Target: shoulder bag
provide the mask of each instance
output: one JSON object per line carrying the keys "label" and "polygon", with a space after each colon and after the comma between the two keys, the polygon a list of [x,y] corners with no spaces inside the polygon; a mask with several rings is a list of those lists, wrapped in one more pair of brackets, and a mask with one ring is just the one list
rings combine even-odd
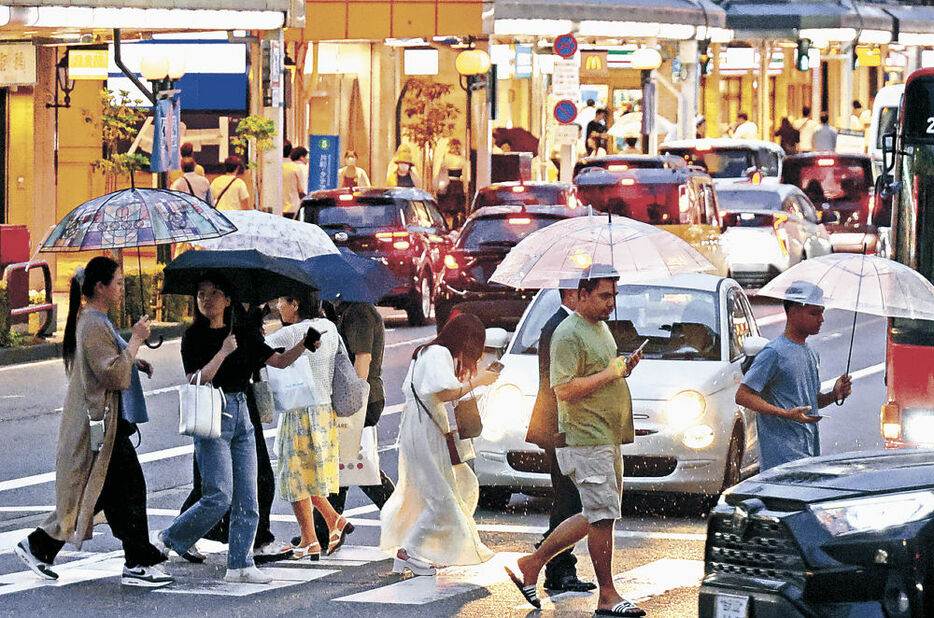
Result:
{"label": "shoulder bag", "polygon": [[483,426],[476,399],[471,390],[470,395],[458,401],[454,408],[454,415],[459,437],[463,439],[469,439],[479,437],[482,432]]}
{"label": "shoulder bag", "polygon": [[215,389],[210,385],[201,383],[201,369],[191,377],[194,382],[183,385],[179,390],[179,434],[206,439],[218,438],[221,434],[221,416],[224,405],[224,392],[220,389]]}
{"label": "shoulder bag", "polygon": [[260,422],[266,424],[273,422],[277,408],[275,404],[274,392],[270,383],[257,378],[259,376],[255,376],[250,385],[257,410],[260,418]]}
{"label": "shoulder bag", "polygon": [[444,432],[441,426],[418,396],[413,383],[409,385],[421,410],[425,413],[445,439],[451,464],[454,465],[465,463],[475,458],[475,452],[472,443],[469,439],[460,439],[455,436],[455,431]]}
{"label": "shoulder bag", "polygon": [[314,378],[307,358],[303,355],[290,365],[284,368],[265,367],[266,375],[266,381],[259,384],[265,384],[270,388],[270,392],[275,411],[281,413],[297,409],[306,408],[321,402],[315,400],[314,393],[311,386]]}
{"label": "shoulder bag", "polygon": [[335,364],[332,380],[331,399],[333,408],[337,416],[342,417],[350,416],[359,411],[367,405],[369,394],[369,384],[366,380],[358,376],[342,343],[340,341],[335,356]]}

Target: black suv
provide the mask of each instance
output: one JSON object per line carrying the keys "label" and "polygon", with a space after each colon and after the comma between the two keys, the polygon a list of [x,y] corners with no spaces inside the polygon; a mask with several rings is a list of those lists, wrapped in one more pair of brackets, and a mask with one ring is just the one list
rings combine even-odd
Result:
{"label": "black suv", "polygon": [[387,265],[400,280],[398,286],[377,304],[406,310],[410,325],[423,325],[430,315],[436,281],[444,267],[443,260],[450,245],[449,232],[433,196],[421,190],[406,188],[346,188],[313,192],[302,200],[300,219],[317,225],[327,232],[336,245],[347,247],[362,256],[375,259]]}
{"label": "black suv", "polygon": [[536,290],[518,290],[488,281],[490,277],[512,247],[529,234],[563,219],[584,213],[582,208],[570,209],[564,206],[518,205],[486,206],[478,210],[467,219],[454,246],[444,259],[445,268],[436,293],[436,321],[439,330],[454,312],[472,313],[481,319],[486,327],[501,327],[507,330],[514,330],[527,305],[535,295]]}
{"label": "black suv", "polygon": [[700,618],[723,616],[746,616],[758,618],[831,617],[934,617],[934,449],[907,449],[838,454],[801,460],[772,468],[727,490],[709,517],[705,554],[705,573],[700,591],[698,611]]}

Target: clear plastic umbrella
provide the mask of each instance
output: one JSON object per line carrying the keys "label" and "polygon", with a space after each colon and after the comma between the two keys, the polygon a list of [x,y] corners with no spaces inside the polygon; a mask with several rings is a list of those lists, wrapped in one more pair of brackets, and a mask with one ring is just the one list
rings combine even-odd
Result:
{"label": "clear plastic umbrella", "polygon": [[803,261],[778,276],[759,291],[759,295],[854,312],[854,324],[847,364],[847,374],[849,370],[857,313],[866,313],[884,317],[934,320],[934,286],[916,271],[900,263],[888,259],[862,254],[832,254]]}
{"label": "clear plastic umbrella", "polygon": [[245,250],[254,249],[273,257],[283,257],[302,260],[321,255],[340,253],[328,235],[319,226],[255,210],[246,211],[223,211],[224,215],[238,228],[232,233],[216,238],[191,241],[193,245],[204,249],[215,250]]}
{"label": "clear plastic umbrella", "polygon": [[588,216],[565,219],[534,232],[513,247],[491,277],[489,281],[520,289],[576,288],[580,280],[613,272],[618,273],[623,282],[636,282],[668,277],[683,273],[713,270],[714,266],[700,253],[679,237],[652,225],[624,217],[592,214]]}

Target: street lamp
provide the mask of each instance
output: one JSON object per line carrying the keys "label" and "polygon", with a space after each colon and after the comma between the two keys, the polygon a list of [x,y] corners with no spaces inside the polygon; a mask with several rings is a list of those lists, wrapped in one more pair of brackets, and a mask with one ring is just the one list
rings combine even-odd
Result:
{"label": "street lamp", "polygon": [[[75,89],[75,80],[69,79],[68,68],[68,56],[67,52],[56,65],[56,82],[55,103],[46,103],[46,108],[70,108],[70,93]],[[58,103],[58,93],[59,89],[64,95],[63,103]]]}
{"label": "street lamp", "polygon": [[472,91],[486,87],[487,81],[485,77],[489,72],[491,65],[490,57],[486,51],[473,48],[469,48],[459,53],[455,60],[455,67],[460,76],[459,84],[466,94],[466,140],[465,145],[471,182],[475,182],[475,174],[471,164],[472,158]]}
{"label": "street lamp", "polygon": [[640,70],[642,94],[642,115],[641,128],[642,150],[644,154],[649,154],[649,138],[655,131],[655,86],[652,80],[652,72],[661,66],[662,60],[660,53],[656,49],[648,48],[639,48],[633,52],[630,60],[632,68]]}

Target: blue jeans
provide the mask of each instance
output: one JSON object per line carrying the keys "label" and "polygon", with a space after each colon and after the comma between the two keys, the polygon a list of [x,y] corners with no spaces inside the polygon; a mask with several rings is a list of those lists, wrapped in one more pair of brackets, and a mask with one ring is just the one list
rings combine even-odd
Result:
{"label": "blue jeans", "polygon": [[231,510],[227,567],[233,570],[253,566],[252,550],[258,522],[257,483],[257,464],[254,433],[244,393],[226,393],[226,404],[221,423],[222,435],[215,439],[194,438],[195,453],[202,480],[202,497],[195,505],[177,517],[171,526],[162,535],[166,546],[181,554],[189,549],[223,517],[227,510]]}

